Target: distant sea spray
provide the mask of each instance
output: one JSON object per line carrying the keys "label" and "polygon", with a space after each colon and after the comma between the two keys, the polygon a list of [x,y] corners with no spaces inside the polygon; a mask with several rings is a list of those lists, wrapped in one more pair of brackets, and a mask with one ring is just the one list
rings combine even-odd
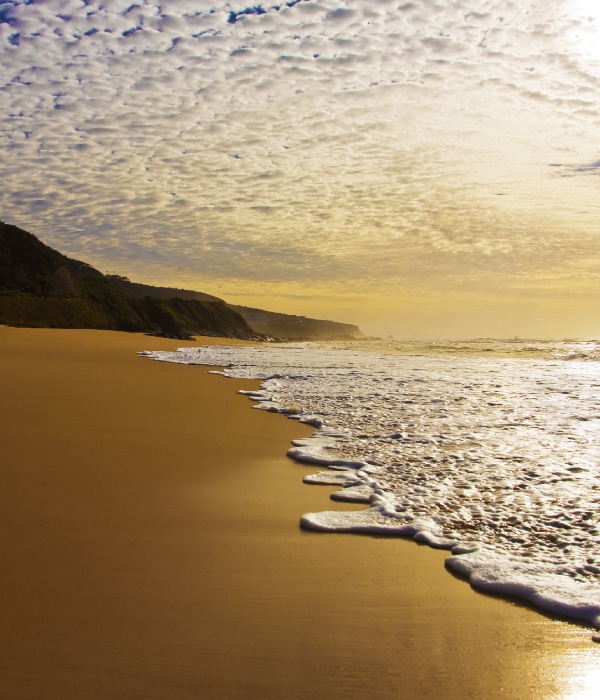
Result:
{"label": "distant sea spray", "polygon": [[261,390],[247,392],[259,408],[281,413],[316,428],[313,437],[295,441],[288,454],[296,460],[324,468],[304,481],[339,486],[331,498],[368,504],[368,508],[353,512],[333,510],[303,515],[301,526],[314,530],[402,535],[452,552],[445,564],[480,589],[519,597],[551,613],[581,620],[600,630],[600,342],[496,341],[482,339],[468,342],[372,341],[185,348],[174,352],[143,352],[143,356],[170,362],[219,366],[224,376],[261,379]]}

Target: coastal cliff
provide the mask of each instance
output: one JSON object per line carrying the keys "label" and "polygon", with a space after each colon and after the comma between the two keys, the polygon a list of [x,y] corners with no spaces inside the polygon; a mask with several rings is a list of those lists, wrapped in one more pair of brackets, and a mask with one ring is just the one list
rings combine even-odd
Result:
{"label": "coastal cliff", "polygon": [[202,292],[176,288],[152,286],[133,282],[126,278],[118,275],[109,275],[108,279],[129,297],[140,299],[150,296],[159,299],[170,299],[174,298],[219,301],[226,303],[227,307],[241,315],[255,333],[277,339],[294,340],[323,340],[357,338],[363,338],[364,335],[358,326],[329,320],[314,319],[302,316],[280,313],[244,306],[229,304],[218,298]]}
{"label": "coastal cliff", "polygon": [[275,337],[285,338],[289,340],[326,340],[363,338],[364,335],[357,325],[343,323],[327,320],[314,319],[302,316],[271,312],[255,308],[233,305],[229,307],[239,313],[257,333]]}
{"label": "coastal cliff", "polygon": [[277,340],[323,340],[364,337],[358,326],[229,304],[217,297],[201,292],[171,287],[160,287],[134,282],[120,275],[102,273],[85,262],[70,258],[44,244],[32,234],[12,225],[0,221],[0,324],[13,326],[99,329],[141,332],[183,339],[196,335],[248,338],[259,336]]}
{"label": "coastal cliff", "polygon": [[83,328],[141,332],[182,339],[197,335],[250,338],[256,335],[243,318],[221,300],[171,298],[163,299],[149,297],[137,299],[128,295],[108,277],[84,262],[70,258],[47,246],[33,235],[15,226],[0,222],[0,324],[30,327]]}

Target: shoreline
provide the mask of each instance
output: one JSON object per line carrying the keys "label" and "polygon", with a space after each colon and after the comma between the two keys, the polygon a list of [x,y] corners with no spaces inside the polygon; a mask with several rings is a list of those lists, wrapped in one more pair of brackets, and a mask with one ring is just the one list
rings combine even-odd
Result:
{"label": "shoreline", "polygon": [[[319,471],[304,478],[305,483],[339,486],[330,497],[336,501],[362,503],[366,508],[349,512],[322,510],[303,514],[299,523],[306,529],[323,532],[372,534],[407,537],[453,554],[444,563],[480,590],[523,600],[534,608],[591,627],[591,641],[600,642],[600,589],[591,577],[596,572],[596,543],[584,519],[572,524],[574,529],[554,551],[547,545],[556,541],[556,510],[591,516],[595,508],[595,477],[574,485],[575,473],[589,473],[584,465],[593,459],[593,429],[587,442],[578,438],[579,424],[573,424],[571,437],[577,447],[570,450],[556,441],[553,446],[516,459],[526,464],[520,469],[498,463],[497,456],[516,447],[515,439],[506,442],[504,431],[523,424],[522,446],[539,442],[535,430],[550,435],[563,417],[550,399],[545,406],[546,422],[530,419],[526,398],[535,406],[543,394],[565,388],[552,368],[561,366],[527,359],[534,381],[517,376],[515,360],[498,365],[496,358],[477,372],[472,356],[453,359],[461,366],[449,368],[446,359],[411,357],[410,363],[398,363],[394,355],[369,354],[363,365],[360,354],[336,345],[332,353],[324,343],[314,347],[293,344],[288,351],[260,348],[209,347],[141,353],[149,358],[180,364],[213,364],[227,367],[220,373],[233,378],[261,378],[261,390],[251,393],[258,407],[317,427],[313,436],[296,440],[286,454],[299,462],[313,465]],[[447,418],[465,398],[464,392],[448,390],[443,377],[455,369],[462,379],[482,388],[467,400],[467,422],[487,405],[493,415],[470,425],[478,439]],[[572,390],[581,400],[577,422],[595,418],[595,407],[585,404],[589,384],[597,377],[597,371],[580,374],[581,362],[574,373]],[[397,394],[379,391],[382,371],[386,382],[423,382],[419,390],[400,402]],[[531,491],[531,498],[524,496],[521,530],[510,504],[522,490]],[[585,568],[567,554],[570,544],[587,551]],[[486,528],[507,520],[497,533],[497,547],[486,539]],[[570,484],[561,491],[559,482],[548,497],[545,486],[550,475]],[[503,407],[516,397],[526,407],[516,413]],[[552,453],[560,454],[569,469],[562,472]],[[484,527],[467,533],[471,522],[482,521]],[[499,386],[507,387],[508,395],[497,402]],[[464,499],[465,480],[473,489],[471,498]],[[403,452],[408,458],[397,461],[397,452]],[[576,491],[579,511],[572,506]],[[427,462],[426,475],[421,470],[422,462]],[[416,404],[411,411],[401,404]],[[495,377],[486,384],[488,372]],[[481,511],[482,500],[490,504]]]}
{"label": "shoreline", "polygon": [[[331,490],[304,485],[301,478],[316,468],[291,462],[284,454],[290,440],[313,434],[312,428],[256,410],[237,390],[257,388],[259,381],[226,379],[205,373],[207,368],[146,361],[135,353],[204,343],[233,344],[229,339],[210,338],[187,342],[105,331],[0,328],[0,420],[5,429],[4,503],[0,511],[6,571],[2,588],[7,611],[2,638],[0,691],[13,700],[40,698],[170,698],[326,698],[339,699],[415,697],[560,698],[593,689],[593,645],[585,628],[551,619],[522,606],[476,592],[443,568],[444,553],[394,538],[309,533],[297,527],[300,514],[321,509]],[[356,510],[356,506],[332,503],[331,507]]]}

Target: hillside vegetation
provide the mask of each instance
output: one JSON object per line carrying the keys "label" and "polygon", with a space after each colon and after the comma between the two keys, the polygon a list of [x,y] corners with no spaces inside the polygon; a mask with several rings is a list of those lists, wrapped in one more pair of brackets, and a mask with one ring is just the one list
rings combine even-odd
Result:
{"label": "hillside vegetation", "polygon": [[[239,313],[256,333],[276,339],[297,340],[324,340],[346,338],[360,338],[364,336],[360,329],[355,325],[326,320],[313,319],[302,316],[273,312],[255,308],[236,305],[227,304],[228,307]],[[200,292],[189,290],[164,287],[157,287],[133,282],[126,278],[118,275],[111,275],[107,277],[118,286],[128,296],[139,299],[149,296],[164,299],[179,297],[185,299],[195,299],[217,301],[223,301],[216,297]]]}
{"label": "hillside vegetation", "polygon": [[131,297],[109,278],[86,263],[65,256],[44,244],[31,234],[15,226],[0,222],[0,324],[31,327],[88,328],[143,332],[177,338],[186,338],[196,335],[207,335],[242,338],[251,338],[255,334],[242,317],[222,301],[174,298],[164,299]]}
{"label": "hillside vegetation", "polygon": [[105,275],[86,263],[66,256],[44,244],[33,235],[15,226],[0,222],[0,324],[32,327],[89,328],[143,332],[177,338],[187,338],[197,335],[249,338],[257,335],[282,340],[320,340],[364,337],[359,328],[353,325],[227,304],[221,299],[202,292],[168,287],[159,287],[133,282],[121,275]]}

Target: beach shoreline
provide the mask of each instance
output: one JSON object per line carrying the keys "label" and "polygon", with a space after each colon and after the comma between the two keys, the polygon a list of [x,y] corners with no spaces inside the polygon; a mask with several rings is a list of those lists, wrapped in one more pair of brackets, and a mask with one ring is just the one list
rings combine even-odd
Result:
{"label": "beach shoreline", "polygon": [[290,440],[312,434],[311,428],[252,407],[237,391],[256,388],[259,381],[226,379],[206,373],[207,368],[151,362],[136,355],[143,350],[168,350],[201,343],[234,344],[230,339],[207,338],[186,342],[123,333],[0,327],[1,418],[5,459],[1,528],[6,564],[2,592],[7,612],[2,636],[0,690],[4,698],[147,698],[345,698],[488,698],[585,697],[597,651],[584,628],[545,617],[522,606],[477,593],[443,569],[445,554],[398,539],[308,533],[298,528],[298,517],[307,511],[353,507],[328,501],[328,488],[302,485],[302,476],[316,469],[299,465],[284,457]]}

